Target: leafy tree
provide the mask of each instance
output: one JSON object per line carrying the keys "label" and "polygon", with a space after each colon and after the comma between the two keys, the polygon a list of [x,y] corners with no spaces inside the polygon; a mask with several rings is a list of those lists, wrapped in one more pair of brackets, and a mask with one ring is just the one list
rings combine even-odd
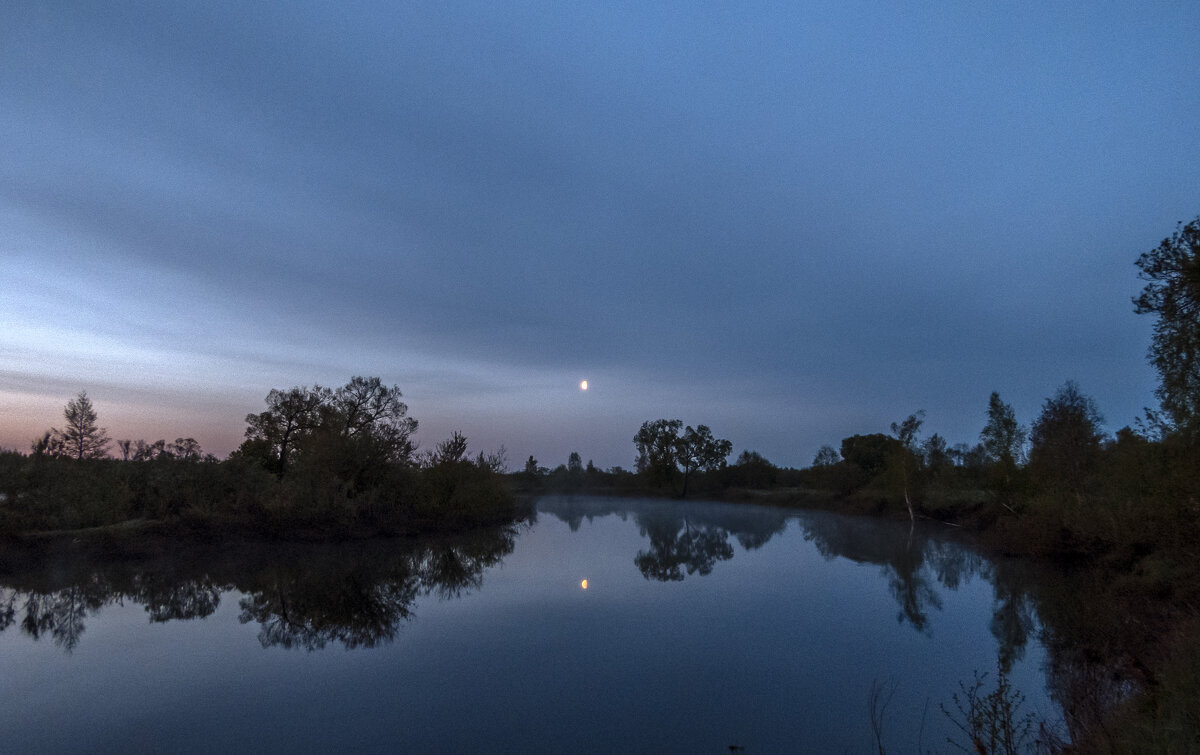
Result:
{"label": "leafy tree", "polygon": [[935,472],[939,471],[951,465],[951,457],[946,440],[939,433],[934,433],[921,444],[921,454],[928,469]]}
{"label": "leafy tree", "polygon": [[1014,467],[1020,460],[1026,436],[1025,430],[1020,426],[1015,417],[1015,413],[1011,406],[1002,402],[997,392],[991,392],[987,412],[988,420],[980,435],[981,441],[990,459],[1003,465],[1006,469]]}
{"label": "leafy tree", "polygon": [[344,386],[334,391],[331,406],[334,414],[342,424],[344,434],[348,437],[368,442],[374,453],[389,461],[408,462],[416,447],[411,438],[418,425],[416,420],[407,416],[408,405],[401,401],[402,394],[397,386],[386,387],[378,377],[367,378],[355,376]]}
{"label": "leafy tree", "polygon": [[923,423],[923,418],[925,414],[924,410],[919,410],[899,423],[891,423],[890,428],[898,441],[906,448],[915,452],[917,448],[916,438]]}
{"label": "leafy tree", "polygon": [[524,465],[524,472],[526,476],[533,478],[539,475],[539,470],[538,463],[534,456],[530,455]]}
{"label": "leafy tree", "polygon": [[107,455],[106,448],[111,441],[105,429],[97,426],[97,415],[85,391],[81,391],[76,398],[68,402],[64,410],[65,426],[63,430],[54,429],[53,434],[63,455],[77,459],[101,458]]}
{"label": "leafy tree", "polygon": [[992,483],[1003,495],[1007,495],[1013,487],[1013,479],[1022,456],[1027,433],[1017,421],[1012,407],[1002,402],[997,392],[991,392],[987,412],[988,420],[980,435],[981,444],[991,465],[988,475],[993,477]]}
{"label": "leafy tree", "polygon": [[736,486],[753,489],[768,489],[774,484],[779,471],[772,463],[759,453],[751,450],[745,450],[738,456],[734,465],[728,467],[726,477],[727,485]]}
{"label": "leafy tree", "polygon": [[451,437],[438,443],[433,452],[428,455],[428,465],[433,466],[457,463],[463,459],[467,451],[468,441],[465,435],[458,431],[454,431]]}
{"label": "leafy tree", "polygon": [[1035,476],[1045,487],[1081,495],[1100,451],[1103,434],[1100,428],[1102,420],[1093,400],[1080,392],[1078,385],[1073,381],[1068,381],[1053,397],[1046,400],[1041,413],[1032,426],[1031,437],[1030,466]]}
{"label": "leafy tree", "polygon": [[841,455],[846,461],[859,467],[869,475],[874,476],[883,471],[897,448],[902,448],[901,444],[895,438],[879,433],[864,435],[855,435],[843,439],[841,443]]}
{"label": "leafy tree", "polygon": [[144,439],[139,439],[134,444],[131,460],[140,462],[147,461],[151,461],[162,456],[168,456],[170,452],[166,448],[165,440],[160,439],[152,443],[147,443]]}
{"label": "leafy tree", "polygon": [[270,469],[283,476],[300,457],[307,455],[333,469],[344,479],[361,479],[364,474],[392,463],[409,463],[416,448],[410,436],[417,430],[417,421],[409,416],[398,386],[387,387],[377,378],[354,377],[346,385],[335,390],[319,386],[270,391],[266,399],[267,411],[247,416],[246,440],[239,450],[239,455],[260,460]]}
{"label": "leafy tree", "polygon": [[637,472],[660,484],[669,481],[677,471],[675,464],[675,445],[683,425],[680,420],[661,419],[644,422],[633,439],[638,453],[636,461]]}
{"label": "leafy tree", "polygon": [[699,425],[694,429],[688,425],[685,432],[675,440],[675,461],[683,470],[683,486],[681,497],[685,497],[690,476],[695,470],[711,471],[725,467],[728,455],[732,452],[732,443],[728,440],[715,438],[707,425]]}
{"label": "leafy tree", "polygon": [[475,460],[476,466],[482,469],[499,474],[506,472],[507,466],[507,450],[502,443],[494,452],[488,452],[480,451]]}
{"label": "leafy tree", "polygon": [[269,468],[281,475],[285,473],[297,454],[297,445],[303,435],[310,432],[319,424],[321,407],[331,398],[329,390],[315,385],[311,390],[306,387],[294,387],[285,391],[273,389],[266,396],[267,411],[257,414],[249,414],[246,418],[247,426],[242,451],[248,455],[264,457]]}
{"label": "leafy tree", "polygon": [[200,444],[193,438],[177,438],[175,442],[169,446],[169,453],[175,458],[187,461],[201,461],[204,457]]}
{"label": "leafy tree", "polygon": [[699,425],[694,429],[688,425],[681,433],[682,421],[660,419],[643,423],[634,440],[638,452],[637,471],[658,485],[668,482],[682,471],[683,477],[683,489],[681,495],[686,495],[689,479],[693,472],[700,470],[707,471],[722,468],[726,463],[726,459],[732,450],[732,442],[715,438],[707,426]]}
{"label": "leafy tree", "polygon": [[987,451],[982,443],[971,446],[964,443],[959,443],[951,447],[948,452],[953,463],[957,466],[972,470],[978,470],[987,463]]}
{"label": "leafy tree", "polygon": [[1176,428],[1192,441],[1200,439],[1200,217],[1185,225],[1180,223],[1172,236],[1163,240],[1156,248],[1139,256],[1136,263],[1146,284],[1140,295],[1133,299],[1137,314],[1157,314],[1148,358],[1159,373],[1160,385],[1155,391],[1163,411]]}
{"label": "leafy tree", "polygon": [[829,445],[822,445],[816,454],[812,463],[812,467],[827,467],[835,465],[841,460],[841,456],[836,449]]}
{"label": "leafy tree", "polygon": [[569,456],[567,464],[568,473],[575,475],[581,474],[583,470],[583,466],[581,457],[579,453],[575,451],[572,451]]}

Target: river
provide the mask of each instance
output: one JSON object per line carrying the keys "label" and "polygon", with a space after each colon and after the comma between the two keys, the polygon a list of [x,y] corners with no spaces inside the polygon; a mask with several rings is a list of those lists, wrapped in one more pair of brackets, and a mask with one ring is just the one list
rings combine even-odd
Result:
{"label": "river", "polygon": [[944,531],[893,522],[747,505],[577,497],[543,497],[530,523],[453,538],[312,545],[260,544],[174,548],[117,560],[67,555],[38,559],[0,558],[0,723],[5,751],[691,752],[874,752],[877,726],[888,752],[956,752],[946,738],[967,742],[949,715],[979,672],[989,692],[1000,672],[1026,698],[1020,710],[1054,722],[1061,716],[1047,689],[1047,658],[1027,585],[1056,576],[985,558]]}

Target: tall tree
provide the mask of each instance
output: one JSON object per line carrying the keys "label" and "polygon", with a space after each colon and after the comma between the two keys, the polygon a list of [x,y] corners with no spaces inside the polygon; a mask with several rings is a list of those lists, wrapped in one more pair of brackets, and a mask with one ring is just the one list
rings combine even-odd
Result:
{"label": "tall tree", "polygon": [[66,425],[63,430],[54,429],[53,433],[59,444],[64,455],[77,459],[98,458],[106,456],[106,447],[111,441],[105,429],[97,426],[97,415],[85,391],[81,391],[76,398],[69,401],[64,410]]}
{"label": "tall tree", "polygon": [[1016,420],[1014,411],[1011,406],[1002,402],[997,392],[991,392],[987,412],[988,420],[980,435],[980,439],[990,459],[1003,465],[1007,468],[1013,467],[1020,460],[1026,437],[1025,431]]}
{"label": "tall tree", "polygon": [[1157,315],[1148,359],[1159,373],[1160,383],[1156,393],[1163,412],[1178,431],[1194,442],[1200,440],[1200,216],[1185,225],[1180,223],[1172,236],[1163,240],[1154,250],[1141,254],[1136,263],[1146,284],[1141,293],[1133,300],[1137,314]]}
{"label": "tall tree", "polygon": [[901,486],[907,509],[910,516],[910,521],[915,522],[915,513],[909,491],[910,483],[915,478],[921,459],[917,439],[925,414],[925,410],[918,410],[899,423],[891,423],[890,428],[901,446],[893,455],[889,463],[890,467],[899,469]]}
{"label": "tall tree", "polygon": [[417,421],[409,416],[398,386],[387,387],[377,378],[354,377],[346,385],[335,390],[319,386],[270,391],[266,399],[267,411],[247,416],[246,440],[240,450],[245,456],[262,459],[278,473],[285,474],[297,458],[319,458],[324,465],[338,468],[338,474],[347,479],[359,479],[371,469],[377,469],[391,462],[410,463],[415,447],[411,437],[417,428]]}
{"label": "tall tree", "polygon": [[688,425],[685,432],[675,440],[675,461],[683,470],[683,486],[681,497],[685,497],[690,476],[696,471],[710,471],[723,468],[732,449],[731,441],[714,437],[709,427],[705,425],[699,425],[694,429]]}
{"label": "tall tree", "polygon": [[1093,400],[1080,392],[1078,385],[1073,381],[1068,381],[1053,397],[1046,400],[1041,413],[1032,425],[1031,436],[1030,467],[1035,477],[1044,487],[1081,496],[1100,451],[1103,434],[1100,428],[1102,420]]}
{"label": "tall tree", "polygon": [[277,473],[284,474],[295,456],[299,440],[319,424],[321,407],[331,396],[330,390],[315,385],[311,390],[306,387],[295,387],[283,391],[273,388],[266,397],[267,411],[257,414],[249,414],[246,418],[247,426],[243,449],[261,448]]}
{"label": "tall tree", "polygon": [[675,460],[675,443],[683,426],[680,420],[659,419],[644,422],[635,436],[634,441],[638,453],[636,461],[637,471],[658,483],[669,481],[676,471]]}
{"label": "tall tree", "polygon": [[697,470],[710,470],[723,467],[732,449],[732,442],[715,438],[707,426],[699,425],[694,429],[689,426],[681,432],[682,424],[680,420],[661,419],[644,422],[634,439],[638,453],[637,470],[654,483],[661,484],[671,481],[681,470],[683,474],[683,488],[682,495],[686,495],[689,478]]}

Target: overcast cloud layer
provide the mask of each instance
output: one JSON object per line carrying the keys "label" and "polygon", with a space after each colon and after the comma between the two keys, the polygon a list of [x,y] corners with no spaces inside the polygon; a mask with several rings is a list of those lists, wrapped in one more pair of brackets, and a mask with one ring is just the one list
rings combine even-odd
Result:
{"label": "overcast cloud layer", "polygon": [[516,467],[530,454],[552,467],[574,449],[603,467],[632,464],[632,437],[643,420],[675,416],[788,465],[807,465],[818,446],[857,432],[876,432],[918,408],[951,443],[976,441],[991,390],[1014,404],[1023,423],[1068,378],[1097,400],[1113,431],[1153,402],[1154,376],[1144,360],[1151,322],[1132,313],[1136,257],[1200,211],[1200,3],[966,4],[783,3],[778,7],[722,3],[205,3],[6,3],[0,18],[0,446],[26,449],[76,391],[87,388],[113,437],[195,437],[221,456],[233,449],[269,389],[375,375],[401,386],[426,444],[461,428],[479,449],[505,444]]}

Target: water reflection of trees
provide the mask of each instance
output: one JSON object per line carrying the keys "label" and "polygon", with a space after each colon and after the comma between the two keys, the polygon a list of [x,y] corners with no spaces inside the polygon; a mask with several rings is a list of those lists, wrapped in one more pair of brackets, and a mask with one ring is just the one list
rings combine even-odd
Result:
{"label": "water reflection of trees", "polygon": [[515,529],[503,528],[419,543],[388,541],[334,545],[268,545],[105,563],[83,558],[58,558],[29,569],[0,575],[0,626],[1,632],[15,627],[35,640],[48,638],[69,653],[79,644],[88,618],[106,606],[127,601],[142,605],[153,623],[205,618],[218,609],[224,592],[241,592],[239,621],[258,624],[261,645],[314,650],[332,643],[350,648],[370,647],[392,640],[403,624],[412,618],[417,598],[425,594],[448,600],[480,588],[484,571],[512,551]]}
{"label": "water reflection of trees", "polygon": [[555,496],[539,499],[538,512],[555,516],[576,532],[584,519],[588,521],[612,515],[625,521],[631,513],[642,535],[649,539],[649,548],[638,552],[633,561],[645,578],[660,581],[681,581],[686,575],[708,575],[719,561],[731,559],[735,552],[728,539],[733,536],[745,550],[756,550],[786,528],[790,513],[782,509],[751,506],[734,506],[726,504],[682,503],[669,501],[637,502],[616,498]]}

